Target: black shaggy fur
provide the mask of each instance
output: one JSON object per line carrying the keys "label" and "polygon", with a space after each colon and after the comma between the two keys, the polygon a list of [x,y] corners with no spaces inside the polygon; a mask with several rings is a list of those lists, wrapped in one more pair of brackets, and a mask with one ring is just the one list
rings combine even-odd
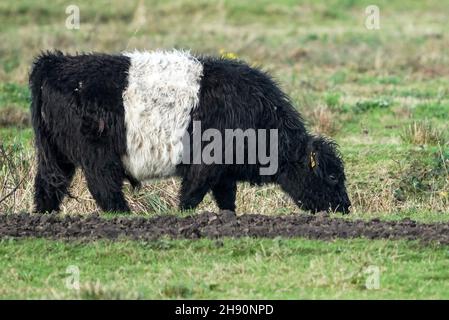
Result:
{"label": "black shaggy fur", "polygon": [[[134,185],[139,184],[125,172],[121,160],[126,151],[126,135],[122,94],[127,85],[127,74],[130,64],[129,58],[119,55],[87,54],[71,56],[57,52],[44,54],[35,61],[30,77],[32,120],[35,134],[38,162],[38,170],[35,180],[35,204],[37,212],[47,212],[59,209],[60,204],[66,194],[76,167],[81,167],[86,177],[89,190],[100,207],[106,211],[130,211],[121,189],[126,178]],[[306,130],[299,114],[292,106],[288,98],[268,75],[239,61],[206,57],[198,57],[204,68],[201,84],[199,105],[192,113],[192,120],[201,121],[202,131],[212,127],[224,133],[224,129],[278,129],[279,141],[279,171],[273,176],[263,176],[259,174],[260,164],[225,165],[183,164],[178,165],[177,174],[182,177],[180,196],[180,208],[185,209],[195,208],[210,189],[220,209],[235,210],[236,186],[237,181],[248,181],[254,184],[277,183],[289,194],[299,207],[312,211],[331,210],[348,212],[350,204],[346,191],[343,164],[334,142],[320,137],[311,136]],[[192,135],[192,123],[187,132]],[[311,166],[311,161],[316,161],[316,166]]]}

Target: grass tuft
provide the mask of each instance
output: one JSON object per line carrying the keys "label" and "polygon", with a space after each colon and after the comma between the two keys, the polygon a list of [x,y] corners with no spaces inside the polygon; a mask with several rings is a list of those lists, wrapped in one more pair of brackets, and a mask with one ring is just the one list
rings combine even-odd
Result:
{"label": "grass tuft", "polygon": [[436,127],[430,122],[426,120],[419,120],[414,122],[407,126],[405,126],[400,136],[403,142],[410,144],[419,145],[431,145],[446,144],[446,132]]}
{"label": "grass tuft", "polygon": [[330,108],[326,106],[321,106],[316,108],[309,115],[308,113],[308,118],[312,125],[312,131],[318,134],[323,134],[329,136],[333,136],[339,131],[340,127],[337,122],[338,118],[334,112]]}
{"label": "grass tuft", "polygon": [[[402,202],[411,199],[423,202],[438,202],[442,203],[447,202],[447,194],[449,190],[449,150],[440,149],[429,157],[427,150],[421,150],[411,151],[400,164],[401,167],[399,176],[397,178],[397,187],[394,191],[394,195],[397,200]],[[440,210],[444,211],[444,206],[439,206]],[[438,209],[435,205],[434,210]]]}

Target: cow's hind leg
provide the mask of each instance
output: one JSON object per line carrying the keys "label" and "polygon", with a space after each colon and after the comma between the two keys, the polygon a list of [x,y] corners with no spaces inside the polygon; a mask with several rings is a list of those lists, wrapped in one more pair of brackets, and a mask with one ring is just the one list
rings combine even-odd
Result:
{"label": "cow's hind leg", "polygon": [[222,178],[216,185],[212,187],[212,192],[218,206],[222,210],[226,210],[235,211],[236,205],[235,206],[236,196],[236,190],[237,188],[235,179]]}
{"label": "cow's hind leg", "polygon": [[114,212],[129,212],[130,209],[124,197],[122,189],[124,180],[126,176],[120,161],[119,157],[111,157],[106,155],[102,157],[97,157],[92,165],[83,165],[83,168],[89,190],[98,205],[103,211]]}
{"label": "cow's hind leg", "polygon": [[38,147],[37,157],[38,159],[38,167],[34,182],[35,186],[35,196],[34,194],[35,211],[43,213],[46,212],[59,211],[60,205],[62,201],[68,192],[68,188],[75,172],[75,165],[68,160],[65,156],[58,151],[56,147],[42,140]]}

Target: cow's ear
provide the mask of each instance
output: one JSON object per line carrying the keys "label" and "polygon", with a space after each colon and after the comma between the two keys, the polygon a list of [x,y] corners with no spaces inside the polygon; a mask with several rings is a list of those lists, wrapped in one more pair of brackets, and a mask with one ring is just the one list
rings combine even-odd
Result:
{"label": "cow's ear", "polygon": [[318,137],[313,137],[309,143],[307,150],[307,154],[306,159],[307,163],[307,167],[316,174],[320,176],[321,168],[321,159],[320,161],[321,155],[321,148],[322,142],[320,138]]}
{"label": "cow's ear", "polygon": [[323,171],[322,165],[320,162],[320,155],[319,151],[311,151],[309,155],[308,164],[309,169],[317,176],[320,177],[322,176],[322,169]]}
{"label": "cow's ear", "polygon": [[309,154],[309,165],[310,169],[315,170],[316,170],[317,166],[318,166],[318,162],[317,155],[316,151],[311,150]]}

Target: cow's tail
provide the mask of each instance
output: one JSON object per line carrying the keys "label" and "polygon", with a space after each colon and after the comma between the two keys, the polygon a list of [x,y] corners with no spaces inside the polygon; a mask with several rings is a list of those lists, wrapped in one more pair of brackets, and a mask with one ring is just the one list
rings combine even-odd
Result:
{"label": "cow's tail", "polygon": [[57,52],[55,53],[44,53],[35,59],[29,78],[29,86],[31,93],[31,105],[30,107],[32,124],[34,132],[34,140],[36,149],[38,165],[39,169],[45,169],[57,174],[61,171],[58,164],[59,153],[55,145],[52,141],[51,129],[49,125],[45,109],[50,107],[51,97],[51,87],[47,82],[49,72],[54,66],[56,61],[61,53]]}
{"label": "cow's tail", "polygon": [[48,139],[48,129],[45,123],[45,118],[42,107],[43,103],[42,99],[47,69],[49,66],[45,55],[41,55],[35,59],[32,68],[29,79],[29,86],[31,94],[31,104],[30,106],[32,126],[34,131],[34,141],[36,149],[38,164],[41,165],[49,160],[47,154],[50,154],[48,147],[48,143],[46,143],[46,139]]}
{"label": "cow's tail", "polygon": [[37,138],[38,134],[41,130],[45,128],[44,123],[44,119],[42,107],[42,94],[44,89],[45,83],[44,84],[47,74],[51,67],[52,57],[55,55],[51,53],[43,53],[35,59],[33,64],[29,78],[29,86],[31,94],[31,110],[32,125],[35,132]]}

